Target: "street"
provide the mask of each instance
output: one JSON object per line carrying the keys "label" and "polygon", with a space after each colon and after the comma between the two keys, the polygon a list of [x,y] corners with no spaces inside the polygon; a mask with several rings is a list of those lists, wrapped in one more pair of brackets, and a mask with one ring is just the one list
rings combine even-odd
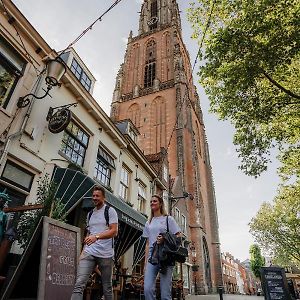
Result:
{"label": "street", "polygon": [[[265,298],[262,296],[254,296],[240,295],[236,295],[227,294],[223,295],[223,297],[224,300],[262,300]],[[196,295],[192,295],[190,296],[186,296],[186,300],[220,300],[219,295],[200,295],[194,296]]]}

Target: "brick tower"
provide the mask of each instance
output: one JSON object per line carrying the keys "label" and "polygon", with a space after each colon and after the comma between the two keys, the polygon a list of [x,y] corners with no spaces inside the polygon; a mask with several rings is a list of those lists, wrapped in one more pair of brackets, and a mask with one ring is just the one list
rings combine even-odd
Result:
{"label": "brick tower", "polygon": [[191,199],[181,199],[174,206],[172,212],[183,226],[183,217],[186,217],[187,224],[185,234],[187,239],[191,242],[189,246],[191,250],[189,261],[193,266],[185,265],[185,272],[189,273],[190,281],[190,288],[194,293],[202,294],[216,291],[218,285],[222,285],[220,251],[217,214],[213,182],[208,149],[199,98],[195,87],[190,79],[192,70],[189,55],[182,39],[180,13],[176,0],[143,0],[139,23],[139,31],[137,37],[130,32],[124,62],[121,66],[117,76],[111,111],[111,118],[115,121],[130,119],[138,129],[140,133],[138,144],[146,156],[150,157],[161,152],[163,148],[167,150],[169,165],[169,172],[172,184],[172,193],[175,197],[187,192],[192,195]]}

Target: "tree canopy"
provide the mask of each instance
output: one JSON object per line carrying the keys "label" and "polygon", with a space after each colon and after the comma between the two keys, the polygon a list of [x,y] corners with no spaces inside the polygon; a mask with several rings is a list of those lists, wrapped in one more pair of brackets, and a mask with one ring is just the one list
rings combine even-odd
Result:
{"label": "tree canopy", "polygon": [[260,278],[260,268],[264,266],[265,264],[265,260],[261,253],[261,251],[258,245],[256,244],[252,244],[254,245],[251,245],[249,250],[250,256],[250,266],[253,273],[257,278]]}
{"label": "tree canopy", "polygon": [[300,1],[293,0],[194,0],[189,11],[189,17],[194,30],[194,38],[202,40],[205,31],[204,47],[201,51],[203,63],[199,71],[200,82],[204,87],[210,100],[211,111],[217,114],[221,120],[229,120],[236,128],[234,139],[241,161],[241,169],[248,175],[257,176],[266,170],[270,160],[269,156],[271,148],[277,148],[283,163],[288,165],[294,158],[300,163],[300,38],[299,32],[300,24]]}
{"label": "tree canopy", "polygon": [[300,184],[296,185],[282,186],[278,195],[275,199],[273,203],[263,203],[263,204],[255,217],[250,221],[250,231],[253,235],[258,243],[263,247],[263,249],[272,255],[277,263],[284,265],[296,265],[300,267],[300,188]]}

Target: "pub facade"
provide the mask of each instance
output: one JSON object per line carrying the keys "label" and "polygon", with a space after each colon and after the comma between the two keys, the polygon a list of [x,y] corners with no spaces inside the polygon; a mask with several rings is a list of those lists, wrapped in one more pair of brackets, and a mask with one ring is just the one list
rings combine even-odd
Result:
{"label": "pub facade", "polygon": [[[60,54],[51,48],[11,1],[6,1],[0,4],[0,168],[0,191],[6,190],[11,200],[6,210],[10,217],[10,226],[15,226],[22,212],[33,208],[37,198],[36,192],[41,178],[47,175],[57,186],[55,197],[63,201],[68,223],[79,227],[83,230],[87,213],[92,207],[91,194],[94,185],[100,185],[106,188],[106,201],[117,210],[119,218],[119,235],[115,245],[116,261],[124,273],[142,275],[145,241],[141,237],[143,227],[150,213],[149,202],[151,195],[158,192],[168,199],[168,176],[158,176],[168,172],[168,163],[163,151],[159,159],[164,161],[164,171],[160,170],[151,165],[144,154],[136,145],[139,135],[138,130],[129,119],[114,124],[93,97],[94,77],[74,49],[70,49]],[[6,276],[11,266],[17,263],[22,252],[16,240],[10,247],[0,265],[0,275]],[[53,82],[49,73],[49,62],[58,59],[58,64],[63,63],[63,74],[58,83]]]}

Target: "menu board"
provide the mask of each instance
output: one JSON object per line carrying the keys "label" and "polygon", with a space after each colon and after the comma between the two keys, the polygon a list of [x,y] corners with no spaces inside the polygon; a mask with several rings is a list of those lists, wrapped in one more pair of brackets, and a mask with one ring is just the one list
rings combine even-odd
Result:
{"label": "menu board", "polygon": [[287,300],[291,299],[291,298],[288,291],[287,282],[284,270],[283,268],[275,267],[263,267],[262,269],[261,267],[262,282],[264,290],[265,295],[265,299],[270,300]]}
{"label": "menu board", "polygon": [[1,300],[16,299],[27,299],[50,300],[70,299],[75,282],[79,254],[81,245],[80,234],[80,228],[46,217],[42,218],[27,246],[17,267],[2,296]]}
{"label": "menu board", "polygon": [[42,247],[42,253],[44,257],[40,260],[42,261],[40,272],[40,278],[42,278],[39,288],[39,299],[69,299],[71,295],[75,283],[78,260],[77,262],[78,255],[77,246],[78,242],[77,237],[77,233],[74,229],[72,230],[69,225],[62,223],[47,222],[44,226],[43,242]]}

